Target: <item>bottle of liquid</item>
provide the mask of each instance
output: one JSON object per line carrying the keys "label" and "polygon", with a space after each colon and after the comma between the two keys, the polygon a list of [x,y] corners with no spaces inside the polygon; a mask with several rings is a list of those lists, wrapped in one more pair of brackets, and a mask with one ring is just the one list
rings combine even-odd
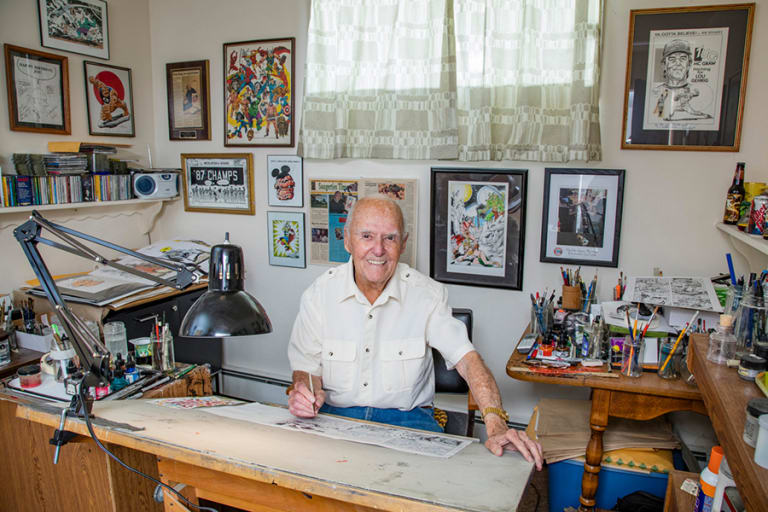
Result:
{"label": "bottle of liquid", "polygon": [[736,485],[729,467],[727,461],[726,457],[723,457],[718,474],[717,483],[712,508],[712,512],[720,512],[722,505],[726,487],[735,487]]}
{"label": "bottle of liquid", "polygon": [[726,202],[723,220],[724,224],[730,224],[734,225],[738,223],[740,216],[740,207],[745,195],[744,180],[744,176],[745,162],[738,162],[731,185],[727,192]]}
{"label": "bottle of liquid", "polygon": [[723,457],[723,451],[721,446],[714,446],[711,451],[708,466],[701,472],[698,492],[695,503],[694,512],[713,512],[713,504],[717,485],[719,468]]}
{"label": "bottle of liquid", "polygon": [[720,315],[720,322],[715,331],[709,335],[709,346],[707,355],[707,359],[711,362],[721,365],[726,365],[728,360],[733,359],[736,351],[736,338],[733,331],[733,317],[730,315]]}

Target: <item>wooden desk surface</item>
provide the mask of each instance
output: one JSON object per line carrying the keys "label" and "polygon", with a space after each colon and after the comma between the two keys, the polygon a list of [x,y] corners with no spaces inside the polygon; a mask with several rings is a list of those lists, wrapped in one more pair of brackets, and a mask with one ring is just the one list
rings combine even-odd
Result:
{"label": "wooden desk surface", "polygon": [[507,363],[506,371],[509,376],[518,380],[570,386],[584,387],[658,396],[665,396],[675,398],[701,400],[701,394],[696,387],[692,387],[679,380],[669,380],[661,379],[656,373],[644,372],[640,378],[627,377],[614,370],[619,374],[619,378],[614,378],[583,376],[554,376],[513,370],[517,367],[523,367],[526,356],[514,350]]}
{"label": "wooden desk surface", "polygon": [[20,348],[15,352],[11,352],[11,361],[7,364],[0,367],[0,378],[4,378],[11,375],[15,374],[19,367],[38,362],[44,354],[30,349]]}
{"label": "wooden desk surface", "polygon": [[703,399],[719,441],[722,446],[738,488],[748,510],[768,510],[768,469],[761,468],[754,461],[754,449],[746,444],[742,438],[746,416],[746,405],[750,399],[764,396],[755,384],[744,380],[739,377],[736,369],[707,362],[708,336],[698,334],[693,336],[693,372],[702,391]]}
{"label": "wooden desk surface", "polygon": [[[517,453],[508,453],[501,457],[492,456],[482,444],[474,443],[449,459],[415,455],[364,444],[329,439],[209,414],[200,410],[178,410],[152,405],[146,399],[95,403],[94,413],[98,420],[96,431],[101,440],[227,474],[379,509],[426,511],[449,510],[490,511],[514,510],[534,468]],[[32,405],[19,405],[16,416],[55,427],[60,419],[56,411]],[[68,420],[66,429],[83,434],[87,430],[80,420]]]}

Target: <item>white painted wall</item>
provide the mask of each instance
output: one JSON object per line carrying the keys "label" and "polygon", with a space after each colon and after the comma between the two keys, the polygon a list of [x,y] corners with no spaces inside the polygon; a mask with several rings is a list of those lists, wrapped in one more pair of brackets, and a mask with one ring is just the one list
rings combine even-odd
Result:
{"label": "white painted wall", "polygon": [[[91,140],[133,145],[121,154],[127,157],[146,156],[148,145],[154,142],[153,98],[150,94],[152,79],[148,0],[108,0],[110,61],[41,47],[37,2],[24,0],[1,0],[0,5],[0,40],[4,43],[66,56],[68,60],[70,89],[71,135],[67,136],[10,131],[5,76],[0,83],[0,164],[5,174],[13,168],[11,157],[13,153],[46,153],[48,141],[72,140],[77,141]],[[85,97],[84,59],[130,68],[132,73],[136,137],[93,137],[89,135]],[[140,227],[148,216],[145,208],[111,206],[51,212],[44,215],[51,220],[63,223],[72,228],[130,247],[147,246],[147,239]],[[28,214],[2,213],[0,219],[0,294],[8,292],[35,277],[12,234],[13,228],[24,221]],[[42,252],[53,274],[91,269],[89,261],[42,247]],[[4,53],[0,58],[4,75]]]}
{"label": "white painted wall", "polygon": [[[601,116],[604,160],[589,166],[627,169],[619,268],[630,275],[649,274],[653,267],[661,267],[667,275],[687,274],[708,276],[725,269],[723,253],[733,249],[712,226],[721,217],[724,198],[736,161],[747,161],[747,180],[768,180],[764,139],[768,105],[759,98],[758,86],[768,81],[768,41],[759,28],[768,26],[768,0],[758,0],[740,153],[620,150],[620,140],[629,10],[656,7],[716,4],[721,0],[606,0],[605,39],[602,69]],[[179,166],[181,153],[240,152],[244,149],[223,147],[222,44],[226,42],[296,36],[296,98],[301,101],[309,0],[232,0],[215,4],[205,0],[171,0],[139,2],[149,10],[145,19],[128,10],[134,2],[110,0],[112,34],[131,27],[139,32],[130,56],[118,53],[130,51],[113,41],[113,62],[134,68],[134,83],[151,75],[151,83],[141,90],[151,95],[152,103],[135,98],[139,108],[137,132],[142,139],[154,131],[154,159],[157,166]],[[169,236],[198,237],[214,242],[223,238],[224,231],[230,231],[232,240],[244,247],[248,274],[246,288],[261,300],[273,320],[274,333],[253,339],[232,339],[225,342],[225,366],[286,378],[289,372],[285,349],[301,291],[327,267],[311,265],[305,270],[268,266],[266,243],[266,155],[295,153],[295,149],[246,148],[254,155],[256,180],[256,212],[255,216],[185,213],[181,204],[166,207],[152,235],[155,240]],[[515,382],[504,374],[505,361],[528,321],[529,292],[558,285],[558,265],[539,263],[544,164],[506,161],[477,163],[471,167],[528,168],[529,179],[523,292],[450,285],[451,304],[475,310],[475,343],[496,376],[513,421],[526,422],[534,403],[542,396],[586,396],[585,391]],[[167,134],[165,63],[200,59],[210,59],[213,141],[201,142],[169,142]],[[429,167],[459,165],[449,162],[427,161],[349,160],[327,161],[306,160],[304,164],[306,177],[385,176],[419,178],[421,186],[418,233],[418,269],[428,273],[429,207]],[[5,0],[0,7],[2,37],[36,48],[37,33],[30,28],[37,22],[34,7],[20,0]],[[42,151],[42,137],[0,131],[0,152],[4,158],[17,148]],[[600,269],[599,297],[607,300],[619,269]],[[19,285],[19,277],[0,276],[0,288]],[[5,14],[24,11],[23,30]],[[3,231],[1,250],[5,261],[7,235]],[[737,256],[737,271],[746,271],[744,261]],[[79,134],[87,133],[82,115]]]}

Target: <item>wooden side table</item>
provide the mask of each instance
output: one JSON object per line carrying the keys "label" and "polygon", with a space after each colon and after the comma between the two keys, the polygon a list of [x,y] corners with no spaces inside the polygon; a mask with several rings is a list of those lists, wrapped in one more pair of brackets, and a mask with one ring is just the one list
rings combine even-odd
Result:
{"label": "wooden side table", "polygon": [[582,480],[582,491],[580,499],[580,510],[593,510],[596,504],[595,497],[597,491],[603,451],[603,433],[607,426],[609,416],[638,420],[651,420],[669,412],[680,411],[692,411],[707,415],[699,389],[687,385],[679,380],[664,380],[654,373],[644,373],[640,378],[632,378],[621,375],[617,378],[596,377],[587,375],[563,376],[550,375],[520,370],[524,365],[525,356],[514,350],[508,361],[506,372],[512,378],[524,381],[592,388],[590,422],[591,436],[586,449],[585,469]]}

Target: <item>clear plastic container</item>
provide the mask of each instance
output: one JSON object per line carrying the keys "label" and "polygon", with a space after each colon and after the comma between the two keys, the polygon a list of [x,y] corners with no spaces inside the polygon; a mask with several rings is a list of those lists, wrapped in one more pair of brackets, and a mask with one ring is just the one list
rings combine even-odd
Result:
{"label": "clear plastic container", "polygon": [[731,285],[728,290],[724,307],[724,314],[729,314],[733,315],[738,309],[742,296],[743,291],[741,286],[736,285]]}
{"label": "clear plastic container", "polygon": [[720,322],[713,333],[709,335],[709,346],[707,355],[707,359],[711,362],[721,365],[726,365],[728,360],[734,359],[736,351],[737,341],[736,337],[733,332],[733,316],[724,314],[720,316]]}
{"label": "clear plastic container", "polygon": [[103,325],[104,341],[107,349],[111,354],[113,359],[116,357],[118,353],[126,357],[128,352],[126,327],[123,322],[115,321]]}

